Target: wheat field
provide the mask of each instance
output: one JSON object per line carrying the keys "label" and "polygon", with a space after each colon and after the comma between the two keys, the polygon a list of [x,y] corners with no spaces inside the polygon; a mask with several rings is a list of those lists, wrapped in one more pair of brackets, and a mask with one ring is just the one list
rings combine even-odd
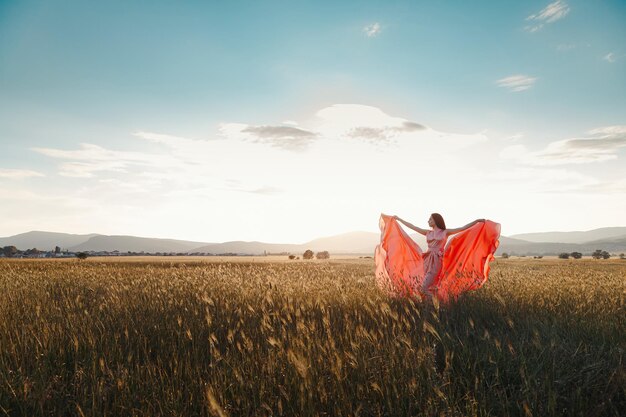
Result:
{"label": "wheat field", "polygon": [[390,299],[375,287],[372,259],[279,262],[170,260],[115,261],[1,261],[0,271],[0,415],[15,416],[485,416],[626,416],[626,262],[618,260],[495,260],[487,285],[450,305],[426,305],[406,299]]}

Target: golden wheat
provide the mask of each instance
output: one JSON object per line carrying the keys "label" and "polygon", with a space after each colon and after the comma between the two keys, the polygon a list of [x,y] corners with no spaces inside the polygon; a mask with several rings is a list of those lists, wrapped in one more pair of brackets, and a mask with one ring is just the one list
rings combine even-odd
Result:
{"label": "golden wheat", "polygon": [[268,263],[250,262],[197,262],[189,259],[177,262],[105,262],[2,261],[0,269],[0,415],[66,415],[87,416],[298,415],[549,416],[626,415],[626,374],[624,370],[626,263],[618,261],[495,261],[488,284],[448,306],[426,306],[410,300],[391,299],[375,288],[372,261]]}

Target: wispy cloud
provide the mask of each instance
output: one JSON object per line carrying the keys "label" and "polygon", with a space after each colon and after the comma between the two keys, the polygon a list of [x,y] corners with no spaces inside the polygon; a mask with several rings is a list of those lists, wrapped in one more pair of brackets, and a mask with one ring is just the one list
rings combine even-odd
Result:
{"label": "wispy cloud", "polygon": [[566,2],[561,0],[551,3],[539,12],[531,15],[525,19],[533,23],[525,27],[526,30],[532,33],[538,31],[546,24],[555,22],[565,17],[570,12],[570,8]]}
{"label": "wispy cloud", "polygon": [[219,128],[222,135],[226,137],[244,140],[256,143],[267,144],[271,146],[285,150],[294,151],[303,151],[319,136],[315,132],[292,126],[270,125],[258,125],[258,126],[239,123],[222,123]]}
{"label": "wispy cloud", "polygon": [[104,171],[125,173],[132,166],[169,166],[174,162],[172,158],[167,155],[149,154],[138,152],[110,150],[94,144],[82,143],[79,150],[63,150],[51,148],[31,148],[33,151],[55,159],[65,160],[70,162],[63,162],[60,166],[60,175],[70,177],[89,178],[94,177],[95,173]]}
{"label": "wispy cloud", "polygon": [[487,138],[482,134],[455,134],[436,130],[423,124],[400,117],[389,115],[379,108],[371,106],[354,104],[334,104],[318,111],[315,115],[318,124],[316,129],[323,137],[343,139],[353,143],[355,139],[375,146],[380,145],[405,146],[401,144],[413,142],[420,143],[426,147],[436,143],[440,146],[448,147],[449,150],[471,145]]}
{"label": "wispy cloud", "polygon": [[516,189],[523,188],[531,192],[536,193],[576,192],[590,188],[600,183],[596,178],[568,169],[549,167],[543,167],[535,166],[531,167],[526,166],[522,167],[509,167],[508,169],[489,173],[491,180],[507,186],[514,184]]}
{"label": "wispy cloud", "polygon": [[273,126],[266,125],[262,126],[249,126],[241,131],[245,133],[249,133],[254,136],[260,141],[280,148],[294,150],[299,150],[304,148],[314,140],[317,135],[313,132],[290,126]]}
{"label": "wispy cloud", "polygon": [[44,174],[31,170],[19,169],[0,169],[0,178],[15,179],[20,179],[36,177],[43,177]]}
{"label": "wispy cloud", "polygon": [[[220,125],[217,134],[202,140],[171,134],[157,133],[148,129],[131,132],[136,141],[123,148],[110,149],[108,145],[100,145],[85,143],[64,149],[49,147],[31,149],[58,163],[58,173],[72,180],[57,178],[58,189],[45,191],[56,195],[60,189],[63,198],[80,207],[89,205],[83,220],[87,226],[108,211],[115,210],[136,214],[146,226],[172,213],[179,213],[177,221],[184,222],[189,218],[231,211],[252,216],[258,215],[258,200],[263,200],[264,210],[297,212],[303,204],[325,210],[329,201],[341,198],[348,207],[361,206],[370,199],[370,185],[382,180],[379,172],[394,172],[407,183],[414,173],[415,156],[419,155],[426,171],[440,165],[442,154],[448,164],[464,160],[459,151],[487,140],[484,133],[466,134],[440,131],[404,117],[389,114],[377,107],[357,104],[334,104],[286,124],[260,123],[256,124],[228,123]],[[285,115],[277,120],[291,120]]]}
{"label": "wispy cloud", "polygon": [[523,145],[515,145],[505,148],[501,153],[501,157],[508,159],[513,159],[529,165],[549,165],[580,164],[598,162],[616,159],[618,150],[626,146],[626,126],[609,126],[588,131],[590,137],[568,139],[552,142],[543,150],[531,152]]}
{"label": "wispy cloud", "polygon": [[382,32],[382,28],[380,24],[381,23],[376,22],[375,23],[368,25],[363,28],[363,31],[367,37],[374,37],[378,36]]}
{"label": "wispy cloud", "polygon": [[612,63],[616,62],[616,57],[614,53],[612,52],[611,52],[607,54],[603,57],[603,60],[608,61],[606,62]]}
{"label": "wispy cloud", "polygon": [[424,145],[435,142],[442,146],[447,146],[451,149],[470,145],[487,138],[482,134],[455,134],[435,130],[420,123],[388,114],[376,107],[357,104],[336,104],[317,110],[313,118],[296,123],[297,127],[293,125],[285,126],[264,125],[256,126],[243,123],[222,123],[219,128],[222,136],[229,139],[267,145],[289,151],[318,151],[322,148],[327,149],[334,146],[354,145],[358,142],[376,146],[398,145],[399,141],[422,140]]}
{"label": "wispy cloud", "polygon": [[504,137],[504,140],[509,141],[517,141],[523,138],[524,136],[524,134],[520,132],[506,137]]}
{"label": "wispy cloud", "polygon": [[537,78],[519,74],[518,75],[514,75],[503,78],[496,81],[496,84],[500,87],[506,88],[513,92],[518,92],[526,90],[531,88],[536,82]]}
{"label": "wispy cloud", "polygon": [[372,141],[382,141],[380,142],[388,141],[393,137],[399,134],[407,132],[415,132],[425,130],[427,127],[414,122],[406,121],[400,126],[386,126],[381,128],[364,126],[354,127],[346,133],[346,136],[353,138],[357,138]]}
{"label": "wispy cloud", "polygon": [[277,187],[272,186],[250,187],[245,187],[240,181],[231,179],[226,181],[226,190],[246,193],[262,195],[270,195],[279,194],[285,191]]}

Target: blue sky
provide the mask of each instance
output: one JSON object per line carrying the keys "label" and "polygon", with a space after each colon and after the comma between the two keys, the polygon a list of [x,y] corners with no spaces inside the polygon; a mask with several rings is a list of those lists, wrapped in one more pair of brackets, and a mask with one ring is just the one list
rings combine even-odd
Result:
{"label": "blue sky", "polygon": [[[548,230],[579,230],[624,224],[626,193],[624,154],[626,139],[626,7],[625,1],[380,2],[158,2],[4,1],[0,6],[0,236],[36,230],[130,234],[215,241],[234,240],[297,241],[354,230],[376,230],[378,212],[392,212],[424,224],[429,212],[441,211],[453,225],[484,216],[503,223],[503,234]],[[404,128],[405,121],[426,127],[420,130]],[[301,224],[302,213],[316,219]]]}

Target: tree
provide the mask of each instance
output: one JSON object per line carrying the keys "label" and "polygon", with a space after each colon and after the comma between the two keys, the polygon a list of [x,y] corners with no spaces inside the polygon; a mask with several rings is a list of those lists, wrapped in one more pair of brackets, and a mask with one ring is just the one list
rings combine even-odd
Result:
{"label": "tree", "polygon": [[581,259],[583,255],[581,254],[583,253],[577,252],[573,252],[569,255],[573,258],[576,259]]}
{"label": "tree", "polygon": [[592,257],[595,259],[608,259],[612,256],[606,251],[604,251],[600,249],[597,249],[592,253]]}
{"label": "tree", "polygon": [[504,252],[505,253],[502,253],[501,257],[504,259],[508,259],[510,255],[508,253]]}
{"label": "tree", "polygon": [[569,259],[570,255],[569,253],[561,253],[557,256],[561,259]]}
{"label": "tree", "polygon": [[312,259],[314,256],[314,254],[312,250],[306,250],[302,256],[303,259],[308,260]]}
{"label": "tree", "polygon": [[620,259],[626,259],[626,257],[624,253],[620,253],[619,256]]}
{"label": "tree", "polygon": [[41,253],[40,252],[37,248],[33,248],[25,251],[24,254],[28,256],[33,256],[31,255],[37,256]]}
{"label": "tree", "polygon": [[318,259],[329,259],[330,257],[330,255],[328,251],[320,251],[322,252],[317,252],[316,257]]}
{"label": "tree", "polygon": [[54,253],[56,254],[60,254],[61,252],[61,248],[59,246],[55,246],[55,248]]}
{"label": "tree", "polygon": [[85,260],[88,256],[89,255],[85,252],[80,252],[76,254],[76,257],[80,260]]}
{"label": "tree", "polygon": [[18,252],[17,248],[14,246],[6,246],[4,247],[3,248],[3,254],[7,257],[11,257],[17,254]]}

